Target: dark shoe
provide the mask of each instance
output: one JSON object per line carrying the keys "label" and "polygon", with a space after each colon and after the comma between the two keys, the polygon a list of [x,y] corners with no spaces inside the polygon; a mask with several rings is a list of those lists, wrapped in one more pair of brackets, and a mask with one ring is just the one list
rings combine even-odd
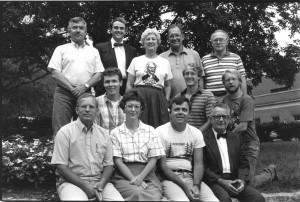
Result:
{"label": "dark shoe", "polygon": [[278,181],[278,178],[277,169],[276,165],[272,164],[271,163],[268,167],[272,174],[272,181]]}

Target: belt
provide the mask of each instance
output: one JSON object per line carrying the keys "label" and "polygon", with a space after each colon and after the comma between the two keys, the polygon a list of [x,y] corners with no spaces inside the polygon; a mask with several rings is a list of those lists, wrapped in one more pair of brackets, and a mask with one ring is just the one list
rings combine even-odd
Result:
{"label": "belt", "polygon": [[185,173],[183,172],[193,173],[191,171],[184,169],[180,169],[176,170],[171,170],[174,172]]}
{"label": "belt", "polygon": [[157,90],[162,91],[162,89],[158,87],[147,85],[136,85],[135,88],[151,88]]}

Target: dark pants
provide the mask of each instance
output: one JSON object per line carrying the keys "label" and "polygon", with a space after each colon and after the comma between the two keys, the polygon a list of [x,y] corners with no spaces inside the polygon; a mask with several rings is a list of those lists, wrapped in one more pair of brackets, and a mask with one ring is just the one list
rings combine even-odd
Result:
{"label": "dark pants", "polygon": [[76,98],[72,95],[70,91],[58,86],[57,86],[55,90],[54,97],[52,117],[52,121],[53,137],[54,138],[59,129],[63,126],[71,122],[72,118],[74,121],[77,117],[75,110],[77,98]]}
{"label": "dark pants", "polygon": [[211,189],[215,195],[220,201],[221,202],[232,202],[231,197],[237,198],[239,201],[244,202],[264,202],[265,200],[263,196],[257,190],[252,187],[248,185],[245,185],[245,187],[243,191],[237,195],[232,195],[228,192],[221,186],[217,184],[214,184],[210,186]]}

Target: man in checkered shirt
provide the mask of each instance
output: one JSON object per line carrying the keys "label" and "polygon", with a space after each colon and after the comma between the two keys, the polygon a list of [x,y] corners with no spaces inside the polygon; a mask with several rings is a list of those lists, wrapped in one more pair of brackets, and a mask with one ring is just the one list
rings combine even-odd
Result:
{"label": "man in checkered shirt", "polygon": [[107,92],[103,95],[96,97],[96,99],[98,103],[99,111],[98,116],[96,120],[97,124],[104,128],[109,130],[110,131],[124,122],[125,116],[123,110],[119,107],[120,99],[121,101],[122,97],[120,94],[120,88],[123,84],[122,75],[120,69],[119,69],[115,67],[110,67],[112,68],[107,68],[103,73],[101,81],[102,81],[106,91]]}

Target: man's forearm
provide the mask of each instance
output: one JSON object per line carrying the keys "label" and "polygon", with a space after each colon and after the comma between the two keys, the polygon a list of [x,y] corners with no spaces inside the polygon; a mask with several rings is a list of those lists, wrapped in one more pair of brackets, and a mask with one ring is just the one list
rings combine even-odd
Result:
{"label": "man's forearm", "polygon": [[54,70],[54,68],[51,72],[52,78],[54,78],[55,81],[61,86],[66,89],[71,91],[73,87],[72,86],[72,85],[68,79],[60,72],[58,70]]}
{"label": "man's forearm", "polygon": [[63,165],[57,165],[57,170],[59,174],[65,178],[68,182],[77,186],[83,190],[86,191],[86,185],[84,181],[69,168],[67,166]]}
{"label": "man's forearm", "polygon": [[91,78],[87,83],[88,85],[92,87],[93,86],[101,80],[102,72],[98,72],[94,74],[93,75]]}
{"label": "man's forearm", "polygon": [[200,187],[203,177],[204,169],[203,165],[198,165],[194,167],[193,173],[193,177],[194,185],[199,185]]}
{"label": "man's forearm", "polygon": [[108,166],[106,166],[103,168],[103,172],[99,183],[100,184],[100,188],[102,188],[103,189],[110,179],[114,171],[114,166],[112,165]]}

